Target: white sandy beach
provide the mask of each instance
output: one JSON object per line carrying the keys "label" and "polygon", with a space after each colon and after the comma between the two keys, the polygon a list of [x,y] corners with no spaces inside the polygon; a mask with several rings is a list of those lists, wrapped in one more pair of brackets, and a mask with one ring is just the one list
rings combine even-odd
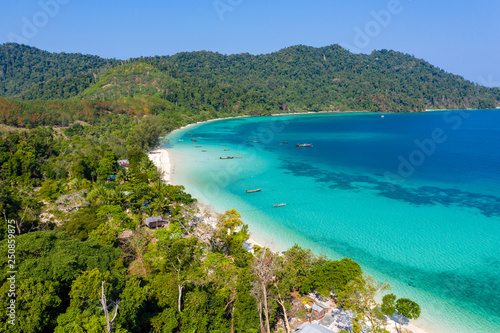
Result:
{"label": "white sandy beach", "polygon": [[150,159],[162,174],[162,180],[166,183],[171,183],[171,173],[172,165],[170,159],[169,154],[167,149],[161,148],[162,149],[157,149],[148,153],[149,160]]}

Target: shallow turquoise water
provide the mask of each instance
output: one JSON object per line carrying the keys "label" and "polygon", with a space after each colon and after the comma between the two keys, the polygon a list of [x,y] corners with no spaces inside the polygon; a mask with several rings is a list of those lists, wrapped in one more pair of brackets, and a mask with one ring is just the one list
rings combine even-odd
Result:
{"label": "shallow turquoise water", "polygon": [[[417,323],[433,332],[500,332],[500,282],[500,111],[456,111],[412,114],[386,114],[384,118],[377,114],[333,114],[233,119],[206,123],[173,133],[169,146],[176,161],[174,179],[176,183],[185,185],[190,193],[219,211],[236,208],[250,226],[254,238],[274,248],[283,249],[297,243],[333,258],[349,257],[361,263],[364,270],[381,280],[388,280],[397,296],[415,299],[422,307],[422,317]],[[313,143],[311,148],[296,148],[295,143]],[[247,194],[245,189],[262,188],[262,192]],[[244,157],[240,159],[219,160],[226,156]],[[285,207],[272,207],[285,202]]]}

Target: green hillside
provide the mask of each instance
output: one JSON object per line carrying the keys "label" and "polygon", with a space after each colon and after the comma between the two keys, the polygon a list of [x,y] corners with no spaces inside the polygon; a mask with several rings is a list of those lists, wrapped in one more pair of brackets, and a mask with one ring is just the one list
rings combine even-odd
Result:
{"label": "green hillside", "polygon": [[134,62],[125,64],[114,68],[102,73],[99,77],[98,82],[94,84],[81,93],[81,97],[92,99],[112,99],[126,96],[143,95],[154,95],[162,91],[167,87],[177,85],[177,82],[159,69],[143,62]]}
{"label": "green hillside", "polygon": [[194,109],[229,114],[266,114],[281,111],[360,110],[392,112],[419,111],[429,108],[492,108],[500,104],[500,90],[481,87],[458,76],[447,73],[422,60],[398,52],[382,50],[369,55],[353,54],[338,46],[318,48],[295,46],[271,54],[254,56],[249,54],[229,55],[207,52],[182,53],[169,57],[161,57],[134,59],[129,63],[100,74],[100,81],[86,90],[81,96],[87,98],[111,99],[121,96],[153,94],[188,110]]}
{"label": "green hillside", "polygon": [[0,97],[0,124],[18,127],[57,126],[67,126],[77,121],[81,121],[91,124],[98,124],[104,122],[111,122],[121,115],[125,116],[140,117],[147,115],[162,115],[167,122],[170,129],[182,126],[200,120],[200,115],[185,113],[170,102],[154,96],[145,95],[134,97],[125,97],[107,101],[91,100],[61,100],[45,101],[41,100],[31,101],[22,101]]}
{"label": "green hillside", "polygon": [[[299,111],[334,110],[409,111],[416,111],[428,108],[487,108],[499,104],[500,91],[478,86],[458,76],[447,73],[422,60],[406,54],[386,50],[376,51],[369,55],[353,54],[338,45],[319,48],[301,46],[290,47],[272,54],[253,56],[248,54],[232,55],[228,56],[206,52],[183,53],[170,57],[150,59],[157,67],[179,76],[193,78],[201,84],[219,85],[218,89],[230,94],[229,102],[250,99],[255,105],[261,102],[276,109]],[[224,107],[220,99],[215,102],[215,108]]]}
{"label": "green hillside", "polygon": [[24,100],[43,100],[64,99],[68,99],[76,96],[91,85],[95,81],[95,77],[93,73],[83,73],[76,76],[68,76],[61,78],[56,77],[43,82],[36,83],[27,90],[16,96],[16,98]]}
{"label": "green hillside", "polygon": [[[112,112],[138,115],[151,113],[166,115],[179,123],[191,120],[204,120],[220,116],[263,115],[279,112],[338,110],[359,110],[379,112],[410,112],[428,109],[489,108],[500,106],[500,89],[483,87],[435,67],[425,61],[403,53],[385,50],[375,51],[368,55],[351,53],[337,45],[318,48],[303,46],[294,46],[267,55],[253,55],[247,54],[225,55],[206,51],[183,53],[170,56],[131,59],[127,61],[109,60],[81,54],[56,54],[17,44],[0,45],[0,96],[22,100],[71,100],[83,109],[78,100],[103,102],[111,106]],[[40,104],[25,102],[21,116],[38,109]],[[13,124],[27,123],[13,119],[13,111],[4,109],[0,111]],[[14,104],[3,101],[0,105]],[[58,113],[58,107],[51,113]]]}
{"label": "green hillside", "polygon": [[[79,87],[90,85],[91,79],[93,75],[118,63],[116,59],[105,59],[95,56],[78,54],[58,53],[52,53],[40,50],[36,48],[12,43],[0,45],[0,97],[13,97],[26,94],[26,98],[31,99],[41,98],[48,99],[69,97],[77,93],[69,94],[62,87],[59,94],[54,93],[58,86],[62,86],[66,84],[70,87],[75,85]],[[46,88],[47,84],[54,90],[49,95]],[[39,91],[46,92],[45,94],[40,94]],[[60,84],[56,84],[55,80]]]}

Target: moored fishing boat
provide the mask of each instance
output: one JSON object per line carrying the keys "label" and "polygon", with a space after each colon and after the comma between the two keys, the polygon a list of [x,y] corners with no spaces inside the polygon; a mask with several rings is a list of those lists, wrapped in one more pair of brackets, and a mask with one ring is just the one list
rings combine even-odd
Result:
{"label": "moored fishing boat", "polygon": [[258,189],[250,190],[246,190],[246,193],[252,193],[259,192],[263,189],[260,188]]}
{"label": "moored fishing boat", "polygon": [[229,157],[220,157],[220,159],[233,159],[236,157],[232,156],[227,156]]}

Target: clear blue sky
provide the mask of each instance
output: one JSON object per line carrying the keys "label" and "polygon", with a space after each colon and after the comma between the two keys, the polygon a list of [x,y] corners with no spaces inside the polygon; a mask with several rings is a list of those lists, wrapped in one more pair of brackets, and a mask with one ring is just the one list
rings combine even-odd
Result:
{"label": "clear blue sky", "polygon": [[[291,45],[302,44],[318,47],[338,43],[354,52],[370,53],[373,49],[391,49],[415,55],[449,72],[461,75],[472,81],[491,86],[500,86],[500,0],[471,1],[467,0],[367,0],[363,1],[347,0],[178,0],[2,0],[0,15],[0,43],[16,40],[52,52],[77,52],[111,58],[126,59],[139,56],[170,55],[183,51],[204,50],[216,51],[225,54],[247,52],[254,54],[269,53]],[[378,21],[373,15],[379,13]]]}

